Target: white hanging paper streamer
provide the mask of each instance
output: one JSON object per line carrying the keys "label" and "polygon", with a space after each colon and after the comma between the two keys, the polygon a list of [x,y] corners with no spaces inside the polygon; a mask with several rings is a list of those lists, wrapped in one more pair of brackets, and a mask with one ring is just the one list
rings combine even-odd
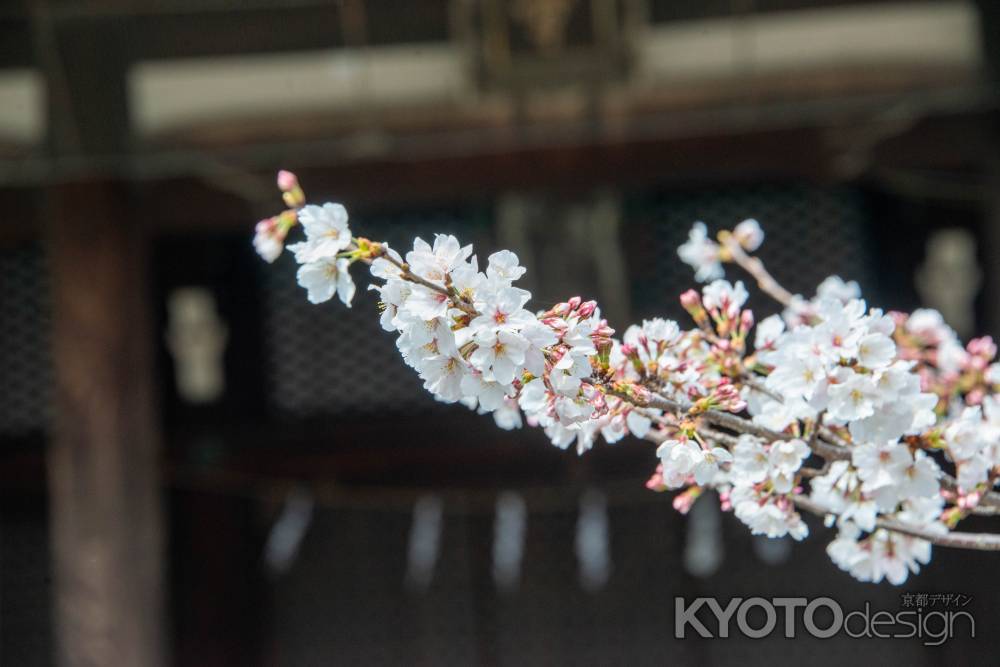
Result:
{"label": "white hanging paper streamer", "polygon": [[753,538],[753,549],[756,555],[763,563],[773,566],[781,565],[787,562],[791,558],[792,542],[788,537],[776,538],[770,538],[760,535]]}
{"label": "white hanging paper streamer", "polygon": [[499,590],[509,592],[516,590],[520,580],[524,548],[526,527],[526,504],[520,494],[506,490],[497,497],[494,527],[494,537],[492,553],[494,582]]}
{"label": "white hanging paper streamer", "polygon": [[187,402],[197,404],[211,403],[221,397],[225,390],[224,354],[228,338],[228,329],[218,314],[214,295],[207,289],[199,287],[186,287],[173,290],[168,298],[168,326],[166,336],[167,346],[173,358],[175,379],[178,393]]}
{"label": "white hanging paper streamer", "polygon": [[933,232],[927,240],[925,261],[915,271],[915,285],[923,303],[939,311],[950,326],[964,339],[975,331],[975,301],[983,281],[983,273],[978,264],[976,239],[971,232],[960,228],[947,228]]}
{"label": "white hanging paper streamer", "polygon": [[581,586],[589,592],[597,592],[605,586],[610,576],[611,568],[608,521],[606,499],[603,493],[594,489],[588,489],[581,498],[575,541],[576,553],[579,563],[579,574]]}
{"label": "white hanging paper streamer", "polygon": [[440,497],[435,495],[426,495],[419,498],[414,507],[408,550],[408,563],[406,579],[407,586],[414,591],[425,591],[430,586],[440,549],[442,526],[443,503]]}
{"label": "white hanging paper streamer", "polygon": [[270,531],[264,550],[264,560],[269,570],[274,574],[284,574],[293,564],[312,519],[314,506],[314,501],[308,490],[296,487],[289,492],[282,510]]}
{"label": "white hanging paper streamer", "polygon": [[724,547],[722,537],[721,514],[717,496],[713,493],[706,493],[695,501],[687,517],[684,553],[683,560],[686,571],[694,577],[708,577],[715,573],[721,565],[724,555]]}

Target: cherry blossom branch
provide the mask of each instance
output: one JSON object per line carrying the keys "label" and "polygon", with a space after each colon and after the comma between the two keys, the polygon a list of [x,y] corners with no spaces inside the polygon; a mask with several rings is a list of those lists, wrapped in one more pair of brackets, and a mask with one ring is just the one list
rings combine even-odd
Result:
{"label": "cherry blossom branch", "polygon": [[[802,539],[810,532],[796,509],[830,516],[827,505],[855,518],[842,524],[834,562],[862,580],[902,582],[897,571],[857,567],[853,554],[904,560],[903,575],[927,560],[924,543],[890,537],[894,532],[944,546],[1000,551],[1000,535],[945,532],[970,514],[1000,515],[1000,494],[992,492],[1000,455],[988,445],[1000,435],[1000,363],[992,339],[975,339],[964,349],[937,313],[888,314],[866,307],[856,283],[828,277],[809,302],[783,288],[754,254],[765,236],[752,218],[710,241],[705,224],[696,222],[678,254],[706,285],[700,293],[688,289],[679,300],[697,326],[689,330],[661,317],[643,321],[616,339],[594,302],[574,297],[542,313],[525,308],[530,294],[513,283],[525,273],[514,253],[503,249],[490,255],[483,271],[471,249],[452,236],[436,234],[432,244],[418,238],[404,258],[386,245],[351,235],[346,209],[338,204],[308,205],[295,176],[283,171],[277,181],[289,210],[258,224],[253,245],[267,262],[277,259],[289,230],[300,223],[306,240],[289,246],[300,266],[295,277],[313,304],[337,297],[349,307],[356,289],[349,270],[354,263],[370,264],[379,295],[382,329],[397,333],[400,353],[438,400],[472,406],[508,430],[526,422],[543,428],[555,446],[585,452],[601,437],[612,444],[630,433],[658,444],[659,466],[647,486],[655,490],[682,489],[673,503],[683,513],[704,488],[719,487],[723,502],[753,533]],[[723,280],[725,262],[735,263],[753,277],[761,290],[795,313],[793,317],[767,317],[756,330],[753,358],[747,356],[749,335],[755,324],[744,285]],[[965,398],[965,410],[933,411],[955,397]],[[940,471],[940,453],[955,465],[957,479]],[[878,507],[869,488],[888,474],[892,484],[881,484]],[[914,438],[906,424],[932,425]],[[855,523],[874,530],[859,542]],[[821,465],[803,466],[812,454],[824,460]],[[743,388],[769,398],[756,401]],[[942,380],[955,368],[958,380]]]}
{"label": "cherry blossom branch", "polygon": [[[740,433],[747,433],[772,441],[797,439],[798,436],[765,428],[748,419],[726,412],[715,410],[707,410],[697,415],[708,422]],[[850,459],[850,452],[844,448],[816,439],[811,445],[816,454],[826,459]],[[667,398],[654,393],[646,404],[650,407],[671,411],[677,413],[688,413],[692,405]],[[633,398],[626,395],[624,399],[635,402]]]}
{"label": "cherry blossom branch", "polygon": [[827,474],[830,469],[830,461],[826,461],[822,467],[818,469],[803,467],[798,472],[802,477],[807,478],[819,477]]}
{"label": "cherry blossom branch", "polygon": [[425,287],[441,294],[448,298],[454,306],[472,317],[478,316],[479,312],[469,303],[460,297],[453,288],[436,284],[412,272],[408,264],[395,259],[390,253],[385,250],[385,246],[380,244],[381,253],[376,252],[375,257],[380,257],[400,269],[402,279]]}
{"label": "cherry blossom branch", "polygon": [[[849,443],[835,433],[828,427],[820,425],[814,434],[823,438],[825,442],[814,437],[808,443],[811,449],[817,454],[828,460],[850,460]],[[1000,493],[989,491],[984,493],[978,504],[968,510],[972,514],[984,516],[1000,516]],[[954,492],[959,490],[957,480],[952,476],[943,472],[940,481],[943,489]],[[751,389],[767,395],[775,400],[781,401],[780,397],[774,395],[757,382],[748,376],[744,381]]]}
{"label": "cherry blossom branch", "polygon": [[[733,414],[714,410],[709,410],[698,415],[708,422],[741,433],[746,433],[764,438],[771,441],[796,439],[795,435],[775,431],[759,426],[751,421]],[[834,442],[829,442],[824,439],[813,437],[806,442],[813,452],[828,462],[836,460],[851,460],[851,453],[846,442],[827,428],[820,426],[816,433]],[[968,510],[972,514],[983,516],[1000,516],[1000,494],[991,491],[983,495],[980,503]],[[644,405],[678,414],[686,414],[692,409],[690,404],[666,398],[654,393]],[[728,446],[735,446],[736,438],[728,434],[712,429],[700,428],[699,431],[709,438]],[[957,481],[951,476],[945,473],[941,478],[942,488],[952,491],[958,490]],[[621,392],[608,392],[634,404],[638,404],[635,397]],[[663,438],[650,439],[658,444]],[[815,474],[824,474],[820,471]]]}
{"label": "cherry blossom branch", "polygon": [[[785,307],[789,307],[793,301],[793,295],[779,283],[766,269],[762,261],[746,253],[735,236],[724,232],[720,238],[730,258],[756,280],[759,288]],[[810,441],[810,447],[818,454],[829,460],[851,458],[846,442],[827,427],[821,427],[818,432],[831,446]],[[984,493],[979,504],[969,509],[972,514],[988,516],[1000,515],[1000,493],[989,491]],[[743,381],[751,388],[776,400],[781,400],[754,379],[752,375],[747,374]],[[942,488],[951,491],[958,491],[958,485],[953,476],[944,473],[941,480]]]}
{"label": "cherry blossom branch", "polygon": [[738,442],[738,438],[730,434],[703,426],[697,429],[703,436],[716,442],[731,447],[735,446]]}
{"label": "cherry blossom branch", "polygon": [[[926,540],[936,545],[957,548],[991,551],[1000,551],[1000,535],[985,533],[969,533],[953,531],[945,534],[941,534],[926,530],[895,519],[881,517],[876,520],[877,526],[886,530]],[[798,494],[792,497],[794,504],[801,509],[818,516],[837,515],[807,496]],[[735,436],[712,429],[703,427],[698,430],[704,437],[729,446],[734,446],[737,441]],[[800,473],[807,477],[813,477],[825,474],[829,468],[829,459],[822,469],[802,468]],[[654,432],[650,432],[645,438],[658,444],[664,439]],[[992,514],[995,512],[975,510],[986,508],[977,507],[972,509],[972,513],[983,514]],[[664,404],[675,402],[663,398]]]}
{"label": "cherry blossom branch", "polygon": [[[985,533],[968,533],[953,531],[944,535],[919,528],[895,519],[881,517],[876,520],[877,526],[886,530],[926,540],[936,545],[957,548],[991,551],[1000,551],[1000,535]],[[791,497],[798,508],[821,517],[836,514],[805,495],[797,494]],[[736,444],[737,439],[732,435],[711,429],[702,427],[697,430],[704,436],[719,443],[731,446]],[[820,469],[802,468],[800,473],[807,477],[815,477],[826,473],[829,468],[829,461]],[[658,444],[664,439],[654,431],[647,434],[646,439]],[[977,512],[978,507],[972,509],[972,513],[988,514],[993,512]]]}
{"label": "cherry blossom branch", "polygon": [[[883,529],[922,539],[939,546],[986,551],[1000,551],[1000,535],[987,533],[970,533],[955,531],[942,534],[920,528],[896,519],[880,517],[876,520],[876,526]],[[805,495],[796,495],[792,498],[794,503],[798,508],[819,516],[837,515]]]}
{"label": "cherry blossom branch", "polygon": [[[708,411],[703,415],[707,420],[735,431],[757,435],[773,441],[791,439],[796,437],[786,433],[781,433],[757,426],[750,421],[731,414],[714,411]],[[848,443],[834,433],[827,427],[821,426],[817,431],[821,438],[811,438],[807,443],[814,453],[829,461],[838,460],[851,460],[851,454]],[[1000,516],[1000,493],[990,491],[985,493],[978,504],[969,510],[972,514],[984,516]],[[953,492],[958,490],[958,484],[953,476],[943,472],[940,480],[942,488]],[[665,409],[667,404],[681,406],[677,402],[657,397],[663,401],[663,405],[657,405],[657,401],[651,401],[650,406]]]}
{"label": "cherry blossom branch", "polygon": [[[826,442],[818,441],[814,437],[808,444],[813,451],[827,460],[850,460],[849,443],[825,426],[820,426],[816,431]],[[1000,493],[993,491],[987,491],[982,497],[977,505],[969,509],[970,513],[985,516],[1000,516]],[[943,472],[940,481],[943,489],[954,492],[959,490],[957,481],[954,477]],[[753,390],[772,396],[763,386],[748,378],[745,383]],[[773,398],[780,401],[780,397]]]}
{"label": "cherry blossom branch", "polygon": [[758,376],[750,372],[747,372],[740,376],[740,381],[753,391],[755,391],[771,399],[780,403],[784,402],[782,397],[777,393],[772,391],[757,380]]}
{"label": "cherry blossom branch", "polygon": [[[726,412],[710,409],[693,416],[702,418],[709,423],[734,431],[754,435],[772,441],[798,439],[796,435],[772,430],[761,426],[748,419]],[[693,406],[689,403],[667,398],[654,393],[644,400],[628,393],[605,387],[605,392],[637,406],[654,408],[675,413],[676,415],[689,414]],[[851,456],[850,451],[844,446],[827,442],[815,437],[808,444],[816,454],[827,460],[849,460]],[[836,437],[827,430],[831,437]]]}

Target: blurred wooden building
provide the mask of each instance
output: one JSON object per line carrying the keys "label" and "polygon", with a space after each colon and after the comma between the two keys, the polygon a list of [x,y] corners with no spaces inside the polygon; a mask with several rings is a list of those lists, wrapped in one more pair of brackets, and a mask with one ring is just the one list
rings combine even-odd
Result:
{"label": "blurred wooden building", "polygon": [[[529,429],[507,433],[460,407],[435,405],[399,360],[366,294],[350,310],[306,304],[287,258],[268,268],[252,254],[252,224],[280,207],[272,176],[279,167],[295,170],[311,198],[344,202],[365,234],[403,248],[414,235],[453,232],[485,254],[504,246],[520,254],[539,306],[579,293],[598,298],[615,327],[656,313],[681,318],[674,296],[694,282],[674,252],[695,219],[716,227],[756,216],[770,235],[762,255],[792,288],[806,293],[829,273],[858,279],[873,302],[902,309],[924,304],[940,308],[963,333],[1000,331],[1000,139],[997,125],[1000,7],[989,0],[895,2],[847,0],[17,0],[0,9],[0,660],[16,665],[476,664],[729,664],[807,658],[814,664],[839,664],[856,646],[812,643],[674,641],[673,595],[843,594],[844,601],[896,604],[899,590],[855,585],[825,558],[823,528],[806,545],[761,545],[729,516],[683,519],[641,485],[656,461],[641,443],[602,446],[584,458],[555,449]],[[496,584],[497,498],[520,499],[526,532],[513,586]],[[989,556],[941,553],[909,589],[958,591],[996,568]],[[607,578],[582,584],[574,542],[581,514],[605,517]],[[966,663],[1000,639],[986,636],[979,644],[951,644],[931,659],[914,644],[865,644],[885,658]],[[426,528],[432,538],[430,565],[414,564],[414,543]],[[1000,599],[982,602],[984,627]]]}

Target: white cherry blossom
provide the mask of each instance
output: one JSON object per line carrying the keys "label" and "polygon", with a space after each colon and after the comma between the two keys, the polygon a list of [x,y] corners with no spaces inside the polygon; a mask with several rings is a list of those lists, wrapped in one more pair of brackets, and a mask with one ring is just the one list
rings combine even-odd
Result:
{"label": "white cherry blossom", "polygon": [[710,310],[715,309],[730,318],[736,318],[748,297],[748,293],[741,281],[737,281],[735,285],[725,280],[716,280],[703,288],[703,302],[706,308]]}
{"label": "white cherry blossom", "polygon": [[350,307],[356,288],[348,270],[349,263],[347,259],[338,259],[334,257],[326,257],[302,265],[297,272],[297,280],[300,285],[307,290],[307,299],[314,304],[319,304],[330,300],[336,294],[343,304]]}
{"label": "white cherry blossom", "polygon": [[352,238],[348,224],[348,215],[346,210],[341,204],[327,203],[321,206],[307,205],[298,212],[298,219],[306,234],[307,241],[288,246],[295,254],[297,263],[307,263],[322,259],[332,258],[350,245]]}
{"label": "white cherry blossom", "polygon": [[720,249],[718,244],[708,238],[706,225],[701,222],[696,222],[690,231],[689,240],[678,248],[678,255],[680,259],[695,269],[695,279],[701,283],[720,278],[724,275],[722,265],[719,259]]}
{"label": "white cherry blossom", "polygon": [[764,240],[764,232],[757,220],[753,219],[747,219],[737,224],[733,231],[733,235],[744,250],[751,252],[755,251],[760,247]]}

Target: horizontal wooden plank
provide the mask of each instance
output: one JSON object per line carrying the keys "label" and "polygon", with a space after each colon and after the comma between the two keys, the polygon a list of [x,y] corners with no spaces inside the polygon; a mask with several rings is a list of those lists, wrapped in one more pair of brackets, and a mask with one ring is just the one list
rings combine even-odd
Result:
{"label": "horizontal wooden plank", "polygon": [[[32,41],[31,22],[33,15],[45,16],[59,31],[94,28],[122,31],[125,36],[122,45],[132,60],[308,50],[345,45],[345,33],[355,28],[345,26],[343,3],[308,0],[293,2],[237,2],[226,0],[144,2],[94,2],[75,0],[67,2],[45,3],[44,11],[34,10],[29,1],[0,13],[0,67],[23,66],[37,62]],[[449,33],[448,0],[368,0],[362,4],[360,42],[369,45],[447,41]]]}

